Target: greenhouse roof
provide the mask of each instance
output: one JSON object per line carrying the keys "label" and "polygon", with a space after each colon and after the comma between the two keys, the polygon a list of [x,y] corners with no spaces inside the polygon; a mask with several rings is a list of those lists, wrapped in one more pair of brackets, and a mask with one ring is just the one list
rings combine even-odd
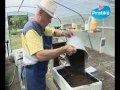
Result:
{"label": "greenhouse roof", "polygon": [[[56,16],[61,17],[66,16],[70,16],[74,14],[77,14],[73,12],[65,8],[66,6],[67,7],[79,13],[84,14],[90,14],[91,10],[98,7],[100,5],[111,5],[110,1],[114,1],[112,0],[107,1],[109,0],[55,0],[55,1],[57,4],[57,9],[55,13]],[[8,14],[14,12],[22,12],[33,13],[34,15],[36,8],[36,3],[38,3],[42,0],[6,0],[5,5],[6,13]],[[61,6],[62,4],[63,6]],[[63,7],[64,5],[65,7]]]}

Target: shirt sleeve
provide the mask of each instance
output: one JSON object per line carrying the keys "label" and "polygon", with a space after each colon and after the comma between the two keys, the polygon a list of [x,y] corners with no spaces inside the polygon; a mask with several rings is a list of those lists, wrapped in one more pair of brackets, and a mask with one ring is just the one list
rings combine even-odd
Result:
{"label": "shirt sleeve", "polygon": [[25,36],[26,40],[26,43],[30,54],[32,55],[41,50],[43,50],[43,41],[42,36],[41,36],[34,30],[32,29],[28,31]]}
{"label": "shirt sleeve", "polygon": [[53,28],[51,28],[47,26],[46,28],[45,26],[45,34],[49,36],[53,36],[55,29]]}

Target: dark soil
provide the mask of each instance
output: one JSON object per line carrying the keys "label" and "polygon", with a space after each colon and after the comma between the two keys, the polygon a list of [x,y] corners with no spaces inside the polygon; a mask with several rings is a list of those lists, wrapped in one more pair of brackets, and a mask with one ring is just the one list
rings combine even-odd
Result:
{"label": "dark soil", "polygon": [[77,72],[80,73],[78,72],[85,73],[85,59],[84,58],[85,54],[84,56],[85,52],[82,50],[76,50],[78,51],[74,54],[70,56],[69,55],[67,56],[70,63],[71,67],[73,70],[73,71],[77,73]]}
{"label": "dark soil", "polygon": [[82,85],[87,85],[95,82],[98,80],[95,80],[95,78],[86,73],[85,72],[85,52],[82,50],[76,50],[78,51],[74,54],[70,56],[67,56],[71,66],[63,68],[63,69],[58,70],[58,73],[63,76],[64,79],[73,87],[81,86]]}
{"label": "dark soil", "polygon": [[83,85],[86,85],[99,81],[90,75],[86,73],[76,72],[75,71],[70,68],[72,67],[65,67],[65,68],[58,70],[58,72],[61,76],[62,75],[63,78],[69,83],[71,87],[75,87]]}

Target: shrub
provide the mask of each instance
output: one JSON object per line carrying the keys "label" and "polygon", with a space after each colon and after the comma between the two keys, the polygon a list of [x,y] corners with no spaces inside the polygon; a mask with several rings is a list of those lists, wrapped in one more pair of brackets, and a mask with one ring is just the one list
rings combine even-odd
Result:
{"label": "shrub", "polygon": [[15,29],[11,29],[10,32],[11,35],[16,35],[17,34],[17,30]]}

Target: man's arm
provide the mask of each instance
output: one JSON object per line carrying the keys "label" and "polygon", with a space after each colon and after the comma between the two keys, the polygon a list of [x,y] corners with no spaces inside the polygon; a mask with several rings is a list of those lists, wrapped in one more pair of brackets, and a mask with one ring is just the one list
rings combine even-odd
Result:
{"label": "man's arm", "polygon": [[67,45],[56,49],[54,49],[42,50],[34,54],[34,56],[38,58],[40,61],[44,61],[52,59],[57,57],[61,54],[67,53],[65,54],[71,55],[75,53],[76,51],[76,50],[73,46],[69,45]]}
{"label": "man's arm", "polygon": [[58,36],[65,36],[63,34],[63,30],[57,29],[55,29],[54,32],[54,34],[52,35],[60,37]]}
{"label": "man's arm", "polygon": [[54,36],[59,36],[57,37],[62,36],[70,37],[74,35],[74,31],[75,32],[79,30],[68,29],[64,30],[56,29],[54,31]]}
{"label": "man's arm", "polygon": [[73,36],[73,33],[79,30],[71,29],[63,29],[65,30],[51,28],[50,27],[46,27],[45,30],[46,35],[51,35],[59,37],[62,36],[70,37]]}

